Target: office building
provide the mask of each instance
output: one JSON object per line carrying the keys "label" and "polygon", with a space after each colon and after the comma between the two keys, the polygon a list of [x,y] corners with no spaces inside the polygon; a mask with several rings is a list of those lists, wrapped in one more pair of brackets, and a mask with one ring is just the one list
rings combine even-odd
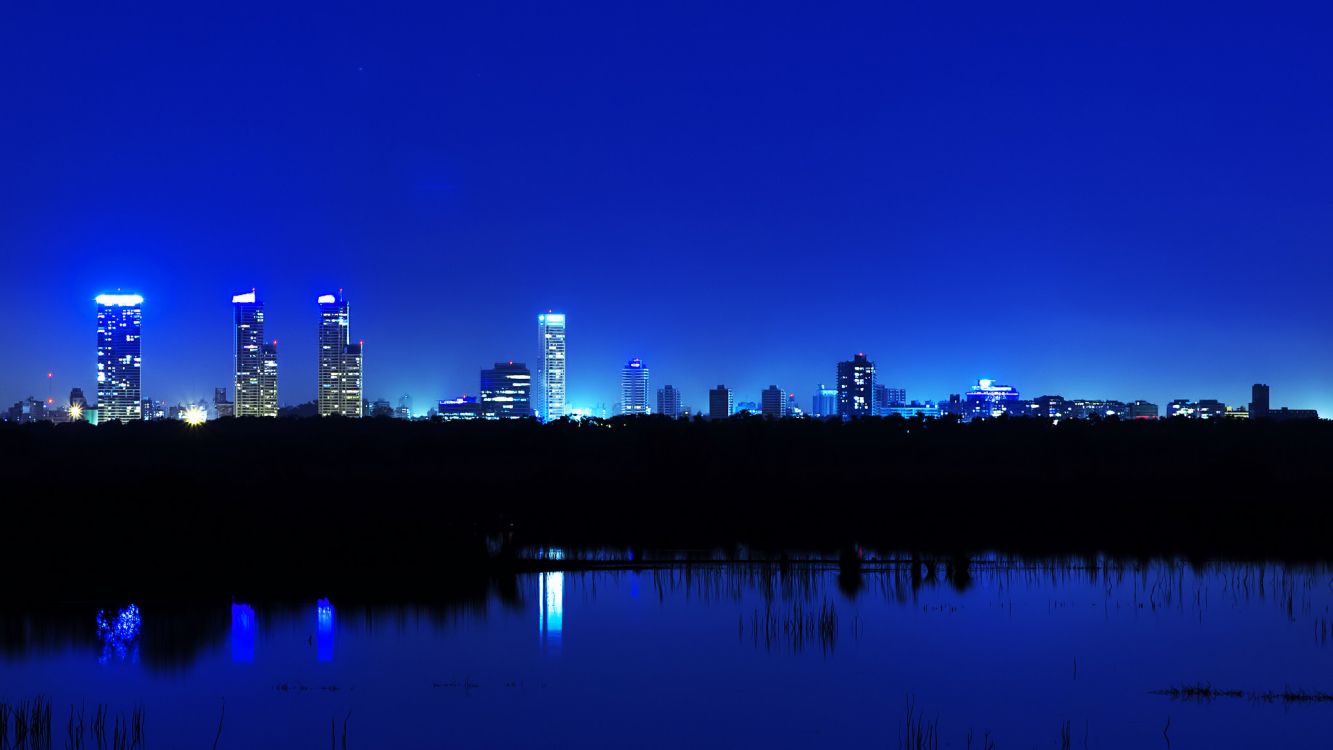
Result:
{"label": "office building", "polygon": [[811,416],[818,418],[825,418],[838,415],[837,402],[838,392],[836,388],[830,388],[823,384],[819,384],[812,400]]}
{"label": "office building", "polygon": [[445,421],[484,419],[495,419],[497,414],[487,405],[479,403],[476,397],[461,396],[456,399],[439,401],[437,407],[437,415]]}
{"label": "office building", "polygon": [[785,415],[786,399],[786,393],[775,385],[771,385],[761,393],[760,412],[765,418],[774,419],[780,419]]}
{"label": "office building", "polygon": [[523,362],[496,362],[493,368],[481,370],[480,395],[481,403],[492,410],[501,418],[526,418],[532,416],[531,398],[532,376],[530,371]]}
{"label": "office building", "polygon": [[920,417],[929,418],[939,418],[942,413],[940,407],[931,402],[921,403],[914,401],[908,404],[901,404],[885,407],[881,415],[886,417],[895,416],[906,418]]}
{"label": "office building", "polygon": [[539,316],[539,344],[541,348],[537,404],[539,418],[545,421],[558,420],[566,415],[566,315],[549,312]]}
{"label": "office building", "polygon": [[875,413],[884,416],[888,416],[890,407],[906,405],[906,392],[905,388],[890,387],[886,385],[876,384],[874,389],[875,397]]}
{"label": "office building", "polygon": [[1158,405],[1142,400],[1136,400],[1127,406],[1129,419],[1159,419],[1159,409]]}
{"label": "office building", "polygon": [[837,415],[845,419],[868,416],[872,416],[874,412],[875,365],[862,353],[857,353],[852,360],[838,363],[837,368]]}
{"label": "office building", "polygon": [[1275,410],[1271,409],[1267,411],[1266,418],[1274,422],[1283,421],[1318,420],[1319,418],[1318,411],[1313,409],[1290,409],[1285,406]]}
{"label": "office building", "polygon": [[1185,399],[1178,399],[1170,402],[1167,408],[1167,417],[1180,417],[1194,419],[1217,419],[1227,416],[1228,410],[1227,405],[1215,399],[1203,399],[1196,401]]}
{"label": "office building", "polygon": [[724,385],[719,384],[717,388],[709,390],[709,408],[708,415],[710,419],[723,419],[731,416],[733,412],[733,392]]}
{"label": "office building", "polygon": [[405,420],[412,420],[412,399],[410,394],[404,394],[398,399],[398,403],[394,411],[395,418]]}
{"label": "office building", "polygon": [[1268,417],[1270,409],[1270,387],[1266,384],[1254,384],[1252,387],[1252,397],[1250,402],[1248,411],[1251,418],[1259,419]]}
{"label": "office building", "polygon": [[233,296],[234,316],[234,359],[235,367],[234,390],[235,395],[234,415],[238,417],[276,417],[278,405],[277,388],[277,360],[276,341],[270,343],[265,340],[265,316],[264,305],[253,292]]}
{"label": "office building", "polygon": [[361,418],[364,408],[362,374],[363,370],[362,345],[350,341],[350,320],[349,305],[340,294],[336,296],[331,294],[322,295],[317,300],[320,311],[320,321],[318,335],[318,415],[323,416],[337,416]]}
{"label": "office building", "polygon": [[639,358],[632,358],[621,370],[621,406],[620,413],[626,415],[644,415],[652,413],[649,403],[649,370]]}
{"label": "office building", "polygon": [[683,412],[681,392],[673,386],[668,384],[657,391],[657,413],[661,414],[673,419],[681,417]]}
{"label": "office building", "polygon": [[972,389],[966,392],[961,416],[966,420],[994,417],[1006,413],[1006,403],[1021,400],[1017,389],[1011,386],[998,384],[992,379],[980,379]]}
{"label": "office building", "polygon": [[227,398],[227,391],[224,386],[223,388],[215,388],[213,401],[214,411],[217,418],[235,417],[235,404]]}
{"label": "office building", "polygon": [[100,294],[96,298],[97,310],[98,355],[97,390],[100,421],[136,421],[143,418],[141,383],[141,338],[143,298],[138,294]]}
{"label": "office building", "polygon": [[788,393],[787,398],[785,416],[790,417],[800,417],[805,416],[798,406],[796,393]]}

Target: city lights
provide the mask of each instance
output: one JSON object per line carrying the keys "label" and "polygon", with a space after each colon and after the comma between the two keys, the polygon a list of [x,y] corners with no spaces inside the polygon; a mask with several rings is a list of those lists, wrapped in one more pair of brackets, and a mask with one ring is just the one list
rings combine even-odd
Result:
{"label": "city lights", "polygon": [[196,404],[186,408],[182,414],[182,419],[187,425],[194,426],[198,426],[204,424],[207,420],[207,412],[204,407]]}

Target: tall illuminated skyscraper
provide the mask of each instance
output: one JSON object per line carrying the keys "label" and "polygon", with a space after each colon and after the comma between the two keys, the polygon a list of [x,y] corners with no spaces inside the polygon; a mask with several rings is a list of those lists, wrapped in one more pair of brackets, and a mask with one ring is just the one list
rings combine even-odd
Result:
{"label": "tall illuminated skyscraper", "polygon": [[349,305],[340,295],[325,294],[317,299],[320,309],[318,377],[318,415],[325,416],[363,417],[362,376],[362,344],[350,342],[349,319]]}
{"label": "tall illuminated skyscraper", "polygon": [[558,420],[566,414],[566,315],[549,312],[539,315],[539,343],[542,352],[539,377],[538,400],[538,417],[544,421]]}
{"label": "tall illuminated skyscraper", "polygon": [[95,298],[97,306],[98,362],[97,385],[99,422],[117,420],[122,422],[142,419],[141,388],[141,327],[143,298],[136,294],[101,294]]}
{"label": "tall illuminated skyscraper", "polygon": [[235,343],[234,417],[276,417],[278,408],[277,391],[277,359],[276,342],[269,343],[264,340],[265,318],[264,306],[253,290],[248,293],[233,296],[235,331]]}
{"label": "tall illuminated skyscraper", "polygon": [[639,358],[633,358],[622,368],[621,377],[621,414],[628,415],[651,414],[649,403],[649,370]]}

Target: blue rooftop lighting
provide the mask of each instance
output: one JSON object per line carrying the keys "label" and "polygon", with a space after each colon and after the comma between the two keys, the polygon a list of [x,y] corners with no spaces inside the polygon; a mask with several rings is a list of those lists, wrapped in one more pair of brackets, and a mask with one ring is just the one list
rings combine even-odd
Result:
{"label": "blue rooftop lighting", "polygon": [[108,306],[136,306],[143,304],[143,296],[136,294],[100,294],[94,299],[99,305]]}

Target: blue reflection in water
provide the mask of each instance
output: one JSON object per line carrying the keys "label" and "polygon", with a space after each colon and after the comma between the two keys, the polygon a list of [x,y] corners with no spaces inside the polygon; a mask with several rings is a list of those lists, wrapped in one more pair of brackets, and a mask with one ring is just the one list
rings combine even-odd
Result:
{"label": "blue reflection in water", "polygon": [[319,662],[329,662],[333,661],[334,639],[335,610],[327,598],[321,598],[317,603],[316,613],[317,617],[316,639],[317,643],[317,657]]}
{"label": "blue reflection in water", "polygon": [[256,616],[253,607],[249,604],[233,602],[231,606],[231,630],[232,660],[238,662],[254,662],[257,635]]}
{"label": "blue reflection in water", "polygon": [[137,661],[138,653],[137,641],[141,626],[141,617],[139,609],[136,604],[130,604],[124,609],[120,610],[116,617],[108,619],[104,610],[99,610],[96,619],[99,637],[103,643],[103,651],[98,662],[105,664],[113,657],[123,660],[128,655],[132,661]]}
{"label": "blue reflection in water", "polygon": [[539,575],[540,618],[539,629],[542,642],[552,649],[558,649],[561,640],[563,621],[563,572],[549,572]]}

